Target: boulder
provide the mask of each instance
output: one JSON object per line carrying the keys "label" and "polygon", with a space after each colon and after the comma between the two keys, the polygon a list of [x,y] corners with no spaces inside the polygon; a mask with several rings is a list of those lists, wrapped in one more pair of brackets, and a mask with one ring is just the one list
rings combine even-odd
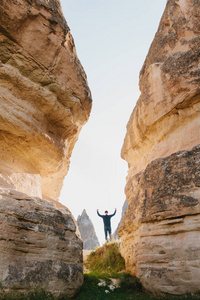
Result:
{"label": "boulder", "polygon": [[17,290],[26,292],[27,289],[42,288],[51,292],[57,296],[61,294],[66,295],[70,297],[74,295],[81,286],[83,282],[82,249],[82,242],[76,227],[76,223],[68,209],[59,203],[55,203],[36,197],[31,197],[15,190],[4,189],[0,189],[0,253],[0,261],[1,267],[0,272],[1,284],[7,291],[11,291],[13,287]]}

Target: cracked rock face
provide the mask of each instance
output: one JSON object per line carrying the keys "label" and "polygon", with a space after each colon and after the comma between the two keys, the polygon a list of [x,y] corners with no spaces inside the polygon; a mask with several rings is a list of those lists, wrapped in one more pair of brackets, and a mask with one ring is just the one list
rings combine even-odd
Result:
{"label": "cracked rock face", "polygon": [[64,178],[68,171],[70,157],[74,146],[82,127],[88,120],[91,108],[91,96],[87,81],[86,75],[77,57],[74,42],[67,24],[63,16],[59,0],[0,0],[0,144],[0,245],[0,280],[7,291],[15,287],[20,290],[24,290],[28,288],[43,287],[57,295],[64,294],[70,297],[74,295],[80,287],[83,281],[82,266],[82,242],[79,235],[76,222],[67,208],[59,205],[58,201]]}
{"label": "cracked rock face", "polygon": [[126,261],[126,265],[128,270],[139,277],[146,288],[154,292],[164,292],[172,294],[177,294],[194,293],[199,292],[200,264],[200,158],[200,146],[196,146],[191,151],[182,151],[175,153],[168,157],[155,160],[150,163],[145,170],[129,178],[129,182],[126,187],[126,194],[129,195],[129,205],[122,220],[118,233],[122,237],[123,251],[123,255]]}
{"label": "cracked rock face", "polygon": [[94,226],[91,220],[87,214],[86,210],[84,209],[81,215],[78,216],[77,222],[82,240],[83,242],[83,249],[86,250],[91,250],[95,249],[99,246],[100,246],[98,238],[95,231]]}
{"label": "cracked rock face", "polygon": [[56,295],[64,294],[72,297],[81,286],[83,282],[82,253],[82,242],[76,229],[76,225],[72,216],[68,209],[59,203],[53,203],[49,201],[35,197],[31,197],[15,190],[4,189],[0,189],[0,196],[1,200],[0,211],[0,262],[1,264],[0,275],[2,286],[9,290],[14,288],[21,291],[38,287],[50,291]]}
{"label": "cracked rock face", "polygon": [[121,237],[123,248],[122,252],[126,262],[127,269],[140,278],[145,287],[150,290],[159,293],[165,292],[171,294],[195,293],[200,291],[199,279],[200,275],[200,183],[199,179],[200,145],[200,89],[199,85],[200,77],[200,1],[178,0],[168,0],[167,4],[158,29],[140,74],[140,84],[141,94],[127,126],[127,132],[122,150],[122,157],[129,163],[129,169],[125,191],[128,202],[128,207],[119,228],[118,233]]}

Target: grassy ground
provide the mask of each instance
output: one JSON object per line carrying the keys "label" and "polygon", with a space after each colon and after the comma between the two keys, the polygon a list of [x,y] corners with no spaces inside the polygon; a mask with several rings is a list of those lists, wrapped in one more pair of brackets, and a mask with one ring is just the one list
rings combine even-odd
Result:
{"label": "grassy ground", "polygon": [[[139,300],[195,300],[200,299],[200,295],[187,295],[178,297],[168,296],[156,297],[145,291],[137,278],[132,276],[124,271],[125,266],[123,258],[121,257],[118,244],[112,243],[99,248],[95,251],[91,252],[85,264],[86,268],[90,271],[84,273],[84,283],[79,292],[74,299],[75,300],[126,300],[130,299]],[[27,294],[22,294],[15,291],[9,294],[4,293],[3,289],[0,285],[0,300],[70,300],[64,296],[57,298],[50,293],[43,290],[27,291]],[[113,283],[113,278],[116,279],[118,284]]]}
{"label": "grassy ground", "polygon": [[[130,275],[123,273],[114,277],[118,277],[120,282],[121,287],[113,289],[113,285],[111,281],[109,276],[106,274],[89,273],[84,275],[84,283],[79,293],[75,299],[78,300],[96,300],[117,299],[121,299],[125,300],[127,299],[146,300],[151,298],[146,297],[143,292],[140,284],[138,281],[134,281]],[[100,279],[104,278],[105,286],[99,286]]]}
{"label": "grassy ground", "polygon": [[[119,245],[116,243],[111,243],[98,248],[96,251],[91,252],[87,259],[85,263],[85,267],[91,271],[84,274],[84,283],[75,300],[113,300],[111,299],[124,300],[132,299],[139,300],[159,300],[163,299],[170,300],[183,300],[200,299],[200,295],[193,296],[189,295],[178,297],[167,296],[157,297],[154,296],[144,290],[139,280],[136,278],[125,272],[125,264],[124,260],[121,255],[119,249]],[[119,286],[113,289],[113,285],[110,278],[117,278],[119,281]],[[99,286],[102,282],[103,279],[105,283],[105,286]]]}
{"label": "grassy ground", "polygon": [[126,273],[121,273],[118,277],[120,281],[120,287],[115,289],[113,291],[109,288],[110,284],[109,279],[106,280],[106,286],[98,286],[99,280],[103,277],[104,279],[109,278],[106,273],[101,275],[94,273],[84,274],[84,283],[81,289],[78,294],[75,298],[77,300],[124,300],[134,299],[135,300],[195,300],[200,299],[200,295],[188,295],[177,297],[169,296],[165,296],[157,297],[146,292],[142,287],[139,281],[135,278]]}

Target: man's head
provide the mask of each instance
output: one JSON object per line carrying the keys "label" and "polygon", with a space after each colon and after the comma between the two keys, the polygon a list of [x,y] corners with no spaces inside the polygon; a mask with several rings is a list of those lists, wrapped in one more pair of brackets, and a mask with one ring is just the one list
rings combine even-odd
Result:
{"label": "man's head", "polygon": [[108,213],[107,209],[105,212],[106,216]]}

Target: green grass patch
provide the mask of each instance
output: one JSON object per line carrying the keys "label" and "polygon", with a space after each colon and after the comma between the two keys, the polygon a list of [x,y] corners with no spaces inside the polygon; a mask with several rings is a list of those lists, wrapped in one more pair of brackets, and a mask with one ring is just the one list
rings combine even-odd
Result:
{"label": "green grass patch", "polygon": [[[120,287],[113,290],[110,289],[111,282],[109,278],[108,274],[88,273],[84,274],[84,283],[81,289],[78,294],[73,300],[132,300],[130,299],[139,300],[200,300],[200,295],[189,295],[179,296],[165,295],[158,297],[147,292],[143,289],[141,284],[138,279],[125,272],[118,275],[120,283]],[[103,286],[99,286],[100,279],[105,279],[107,285]]]}
{"label": "green grass patch", "polygon": [[[112,289],[113,284],[108,274],[104,273],[100,274],[94,273],[85,273],[84,276],[84,283],[81,289],[78,294],[74,299],[79,300],[98,300],[117,299],[121,299],[126,300],[130,299],[143,300],[149,300],[153,298],[147,298],[144,294],[141,286],[136,278],[134,278],[130,275],[125,273],[118,274],[118,278],[120,282],[121,287]],[[104,280],[105,284],[104,286],[100,286],[97,284],[101,283],[100,279]],[[137,286],[137,290],[134,290],[133,294],[133,286]],[[138,282],[132,285],[134,279]],[[126,291],[124,287],[126,283]],[[131,279],[131,283],[129,282]]]}
{"label": "green grass patch", "polygon": [[16,290],[11,291],[13,292],[7,293],[5,292],[3,288],[1,288],[0,295],[0,299],[3,300],[45,300],[55,300],[54,296],[49,292],[44,290],[45,289],[36,289],[28,291],[27,289],[27,291],[23,293]]}

